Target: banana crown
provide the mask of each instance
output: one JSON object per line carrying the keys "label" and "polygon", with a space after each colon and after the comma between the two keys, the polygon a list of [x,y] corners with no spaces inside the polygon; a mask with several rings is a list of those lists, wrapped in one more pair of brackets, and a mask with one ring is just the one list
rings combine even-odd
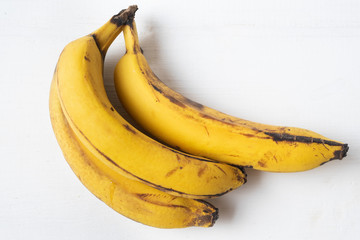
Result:
{"label": "banana crown", "polygon": [[99,28],[92,33],[91,34],[94,38],[101,53],[103,57],[104,57],[109,47],[114,40],[120,33],[125,25],[131,23],[135,17],[135,13],[138,9],[139,8],[135,5],[131,5],[133,6],[130,6],[126,9],[121,10],[118,14],[114,15],[109,21]]}

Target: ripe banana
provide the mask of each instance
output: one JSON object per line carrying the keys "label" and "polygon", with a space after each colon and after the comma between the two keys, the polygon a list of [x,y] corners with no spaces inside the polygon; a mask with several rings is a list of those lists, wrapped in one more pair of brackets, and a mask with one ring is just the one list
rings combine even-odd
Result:
{"label": "ripe banana", "polygon": [[115,38],[121,31],[125,23],[131,21],[137,8],[132,6],[127,10],[121,12],[93,33],[70,43],[65,47],[59,58],[54,76],[62,109],[69,124],[81,142],[95,156],[98,161],[102,161],[106,166],[123,175],[174,195],[199,199],[219,196],[240,186],[246,181],[246,175],[241,168],[217,162],[204,158],[186,154],[161,144],[142,133],[132,126],[115,111],[108,98],[103,84],[103,61],[108,48]]}
{"label": "ripe banana", "polygon": [[193,226],[208,227],[212,226],[218,217],[218,210],[210,204],[204,201],[173,196],[148,186],[138,181],[132,180],[116,173],[103,164],[100,166],[95,164],[102,163],[96,159],[94,155],[79,142],[72,130],[69,126],[61,108],[55,82],[54,80],[51,85],[49,106],[52,125],[58,142],[68,163],[74,172],[87,189],[113,209],[123,215],[138,222],[151,226],[161,228],[181,228]]}
{"label": "ripe banana", "polygon": [[261,124],[230,116],[193,101],[172,90],[162,82],[158,78],[151,70],[140,48],[135,22],[133,21],[126,25],[123,30],[126,46],[126,53],[117,64],[114,75],[116,91],[120,100],[127,111],[140,126],[157,139],[184,152],[236,165],[250,167],[260,170],[276,172],[292,172],[309,170],[334,159],[341,159],[346,156],[348,145],[325,137],[309,130],[291,127],[281,127]]}

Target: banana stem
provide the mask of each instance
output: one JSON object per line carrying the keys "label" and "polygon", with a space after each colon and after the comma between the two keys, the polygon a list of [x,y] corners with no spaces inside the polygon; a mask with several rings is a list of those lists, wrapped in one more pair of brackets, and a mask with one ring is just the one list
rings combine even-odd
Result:
{"label": "banana stem", "polygon": [[126,52],[128,53],[135,54],[142,51],[140,47],[138,35],[135,21],[133,18],[132,21],[130,21],[125,25],[123,30],[126,48]]}
{"label": "banana stem", "polygon": [[135,12],[136,12],[138,8],[136,5],[131,5],[133,6],[130,6],[126,9],[121,10],[118,14],[114,15],[110,20],[98,29],[91,34],[94,38],[103,57],[106,53],[110,45],[121,32],[123,29],[124,25],[128,24],[132,22],[135,16]]}

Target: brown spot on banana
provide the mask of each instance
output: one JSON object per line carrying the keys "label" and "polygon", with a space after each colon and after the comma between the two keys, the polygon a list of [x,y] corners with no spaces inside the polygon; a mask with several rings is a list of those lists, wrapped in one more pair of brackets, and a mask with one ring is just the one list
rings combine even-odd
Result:
{"label": "brown spot on banana", "polygon": [[[196,226],[203,226],[209,222],[215,222],[214,221],[214,215],[213,217],[214,213],[213,215],[203,215],[198,217],[196,222]],[[213,224],[215,223],[211,223]],[[212,226],[211,224],[210,226]],[[217,217],[218,219],[218,216]]]}
{"label": "brown spot on banana", "polygon": [[208,129],[204,124],[204,127],[208,136],[210,136]]}
{"label": "brown spot on banana", "polygon": [[137,48],[137,46],[135,44],[133,47],[133,53],[136,54],[138,53]]}
{"label": "brown spot on banana", "polygon": [[304,136],[294,135],[289,134],[285,133],[269,132],[265,132],[263,133],[271,137],[274,141],[278,142],[279,141],[297,142],[306,143],[310,143],[308,144],[315,143],[326,144],[330,146],[341,146],[345,144],[329,140],[325,140],[320,138],[316,138]]}
{"label": "brown spot on banana", "polygon": [[185,97],[183,98],[184,102],[195,108],[199,110],[201,110],[205,107],[203,105],[192,100]]}
{"label": "brown spot on banana", "polygon": [[329,149],[323,142],[322,146],[323,145],[325,149],[329,151]]}
{"label": "brown spot on banana", "polygon": [[[187,153],[177,150],[173,148],[171,148],[165,145],[161,145],[161,147],[166,149],[183,156],[187,158],[200,160],[204,162],[217,162],[215,161],[204,157],[193,155],[188,155]],[[180,160],[179,156],[177,154],[177,159]]]}
{"label": "brown spot on banana", "polygon": [[[233,121],[229,121],[229,120],[224,118],[220,119],[204,113],[203,112],[199,112],[199,116],[202,118],[207,119],[214,121],[221,122],[221,123],[226,124],[230,126],[238,126],[238,123],[237,123]],[[255,128],[253,129],[251,129],[257,132],[262,132]],[[245,123],[241,123],[241,125],[246,125]]]}
{"label": "brown spot on banana", "polygon": [[198,217],[190,220],[187,224],[187,226],[189,226],[208,227],[212,227],[217,219],[218,219],[218,213],[217,211],[210,215],[208,214],[196,216]]}
{"label": "brown spot on banana", "polygon": [[205,119],[216,120],[214,121],[219,120],[207,114],[201,113],[202,112],[199,113],[200,117],[201,117]]}
{"label": "brown spot on banana", "polygon": [[266,137],[260,136],[253,134],[239,133],[240,134],[246,137],[252,138],[265,139],[271,139],[271,137]]}
{"label": "brown spot on banana", "polygon": [[242,167],[247,168],[253,169],[253,166],[251,165],[245,165]]}
{"label": "brown spot on banana", "polygon": [[128,124],[123,124],[123,125],[127,131],[128,131],[134,134],[137,134],[135,130],[131,128]]}
{"label": "brown spot on banana", "polygon": [[[148,81],[150,86],[154,89],[152,90],[154,90],[160,93],[161,94],[163,94],[162,90],[153,84],[149,81]],[[145,75],[143,71],[142,70],[142,74],[144,74]]]}
{"label": "brown spot on banana", "polygon": [[203,167],[198,170],[198,175],[197,173],[198,177],[200,177],[204,174],[206,169],[207,169],[207,167],[205,164]]}
{"label": "brown spot on banana", "polygon": [[266,163],[264,161],[260,160],[259,162],[258,160],[258,165],[263,168],[266,168]]}
{"label": "brown spot on banana", "polygon": [[181,208],[185,209],[185,210],[190,212],[191,210],[187,207],[182,205],[172,204],[167,204],[163,202],[153,200],[153,199],[150,198],[154,196],[153,194],[141,193],[140,193],[133,194],[143,201],[156,205],[165,207],[174,208]]}
{"label": "brown spot on banana", "polygon": [[168,172],[165,176],[165,177],[169,177],[175,173],[179,168],[177,167],[173,169]]}
{"label": "brown spot on banana", "polygon": [[[150,90],[160,92],[162,91],[154,85],[150,83],[152,82],[149,81],[149,85],[152,86],[152,89]],[[157,102],[161,102],[160,101],[156,94],[154,92],[154,95],[156,99],[155,101]],[[143,71],[142,74],[144,74]]]}
{"label": "brown spot on banana", "polygon": [[163,95],[171,101],[169,102],[171,102],[183,108],[186,108],[186,105],[184,104],[183,103],[172,96],[167,95]]}
{"label": "brown spot on banana", "polygon": [[216,165],[217,168],[222,172],[223,172],[224,175],[227,175],[225,171],[220,167]]}

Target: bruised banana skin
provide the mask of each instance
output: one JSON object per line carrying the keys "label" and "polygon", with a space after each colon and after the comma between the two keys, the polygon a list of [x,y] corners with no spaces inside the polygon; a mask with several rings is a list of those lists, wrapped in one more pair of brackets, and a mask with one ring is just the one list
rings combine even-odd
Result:
{"label": "bruised banana skin", "polygon": [[[110,103],[105,90],[103,80],[103,62],[106,51],[115,38],[121,31],[125,22],[122,16],[126,11],[116,17],[117,23],[113,18],[103,26],[91,34],[70,43],[65,47],[59,58],[54,76],[63,112],[69,124],[81,142],[95,157],[103,162],[110,168],[118,173],[173,195],[199,199],[217,197],[237,188],[246,182],[246,175],[243,169],[214,161],[201,157],[189,155],[163,145],[140,132],[123,118]],[[127,14],[133,19],[134,10]]]}
{"label": "bruised banana skin", "polygon": [[57,93],[56,86],[53,81],[51,86],[49,106],[52,125],[58,142],[63,152],[65,158],[73,171],[88,190],[110,207],[119,213],[135,221],[151,226],[161,228],[182,228],[194,226],[203,227],[212,227],[218,216],[218,210],[210,204],[204,201],[173,196],[148,186],[138,181],[132,180],[116,173],[104,165],[98,165],[102,161],[98,161],[78,140],[68,124],[66,119],[63,114]]}
{"label": "bruised banana skin", "polygon": [[288,127],[281,127],[257,123],[230,116],[193,101],[176,92],[164,84],[152,71],[142,53],[139,43],[135,22],[134,21],[123,28],[126,46],[126,53],[120,60],[115,69],[114,77],[116,90],[119,98],[126,110],[141,127],[157,139],[182,151],[227,163],[254,168],[260,170],[274,172],[293,172],[309,170],[319,166],[331,160],[344,158],[348,150],[348,145],[337,141],[332,140],[314,132],[300,128]]}

